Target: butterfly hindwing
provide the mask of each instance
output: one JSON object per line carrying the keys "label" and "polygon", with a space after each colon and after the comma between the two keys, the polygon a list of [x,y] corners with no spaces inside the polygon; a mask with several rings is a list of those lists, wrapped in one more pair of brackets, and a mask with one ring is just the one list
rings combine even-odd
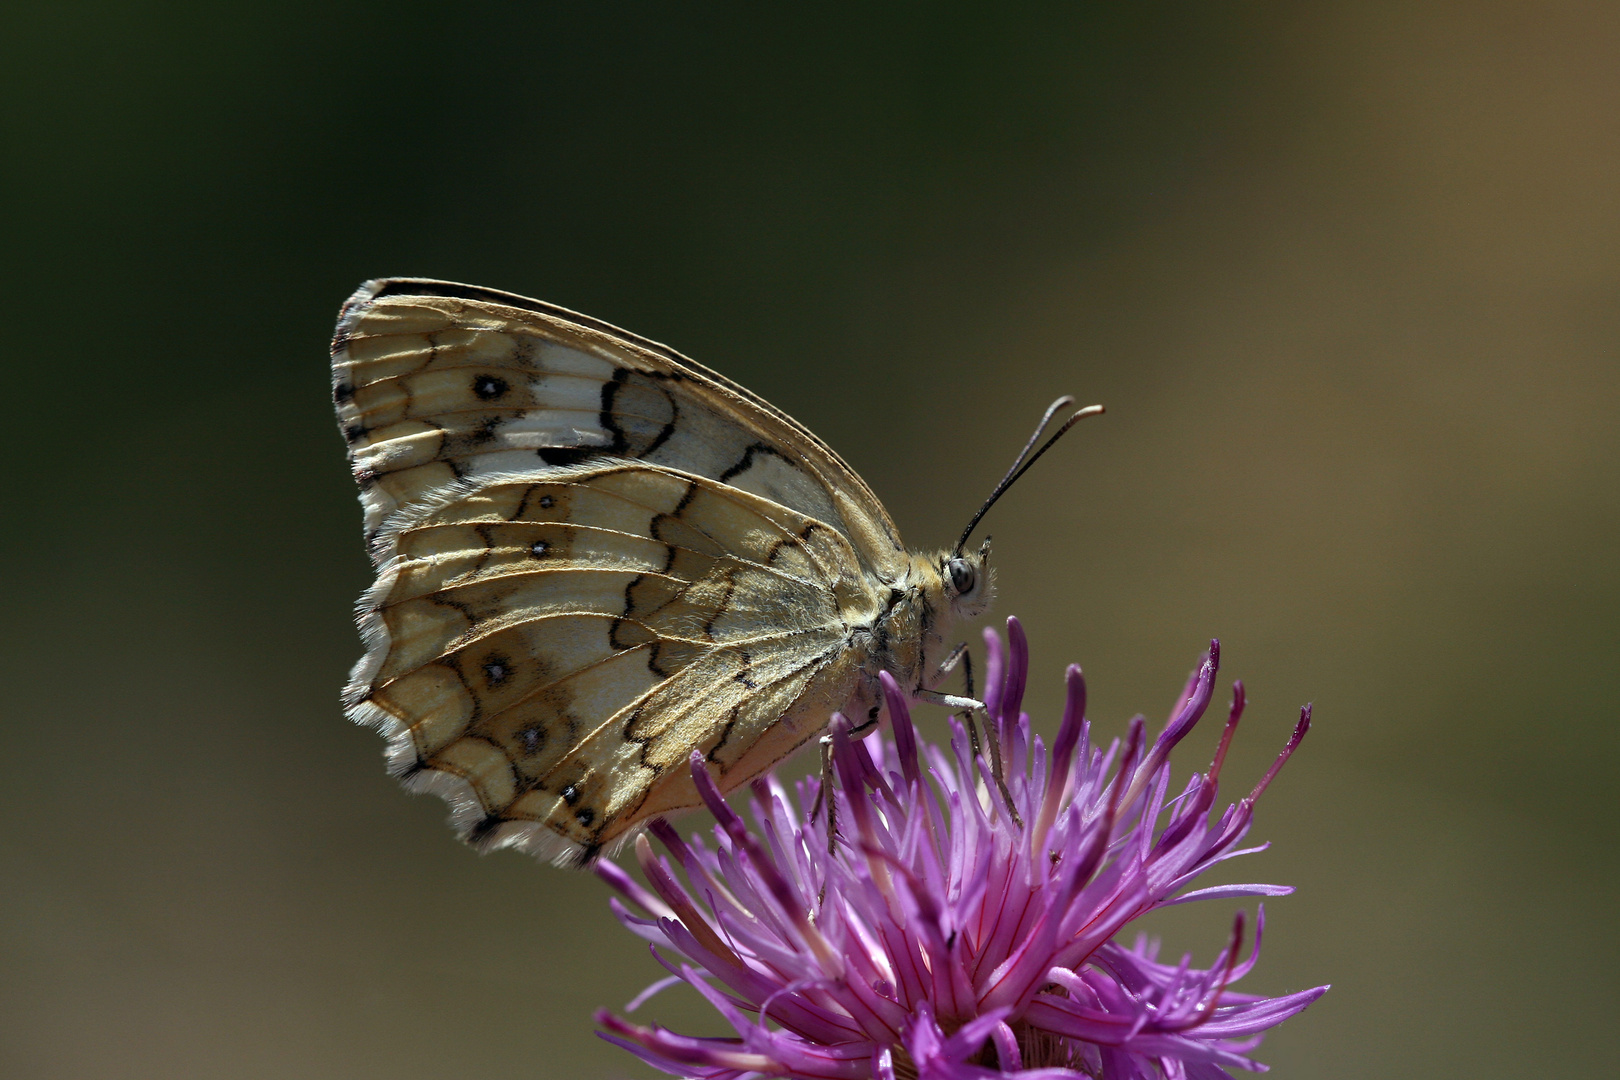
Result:
{"label": "butterfly hindwing", "polygon": [[[414,784],[451,797],[461,829],[485,840],[547,852],[590,850],[615,839],[646,805],[691,805],[697,797],[680,765],[694,747],[709,752],[722,777],[766,728],[787,718],[774,740],[783,755],[821,726],[795,718],[848,692],[846,670],[835,665],[846,619],[865,598],[853,549],[837,532],[784,507],[707,478],[629,462],[553,470],[553,479],[511,475],[458,482],[393,515],[377,538],[390,555],[364,606],[362,625],[371,648],[347,692],[356,717],[389,733],[393,768]],[[827,692],[807,698],[804,691],[819,675]]]}

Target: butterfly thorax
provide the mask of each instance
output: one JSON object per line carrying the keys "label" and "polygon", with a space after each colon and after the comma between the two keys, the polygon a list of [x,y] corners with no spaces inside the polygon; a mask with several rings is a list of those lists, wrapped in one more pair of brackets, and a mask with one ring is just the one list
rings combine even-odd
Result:
{"label": "butterfly thorax", "polygon": [[[885,585],[874,582],[874,593],[884,600],[880,609],[870,621],[853,623],[849,629],[849,648],[861,657],[860,669],[866,673],[845,711],[855,723],[879,717],[883,699],[876,672],[888,671],[905,691],[912,693],[934,689],[943,677],[941,666],[954,645],[951,632],[957,620],[975,617],[989,609],[995,587],[983,553],[958,558],[944,552],[911,553],[901,578]],[[972,583],[967,591],[958,591],[950,569],[953,558],[967,567],[964,579]]]}

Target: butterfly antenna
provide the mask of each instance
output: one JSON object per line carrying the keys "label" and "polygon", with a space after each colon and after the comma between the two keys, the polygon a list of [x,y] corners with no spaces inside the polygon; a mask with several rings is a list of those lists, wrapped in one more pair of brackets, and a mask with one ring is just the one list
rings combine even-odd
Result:
{"label": "butterfly antenna", "polygon": [[995,503],[1041,456],[1079,421],[1086,417],[1103,413],[1106,409],[1101,405],[1092,405],[1078,410],[1059,426],[1039,448],[1031,452],[1058,411],[1074,404],[1073,396],[1065,395],[1054,401],[1046,410],[1037,426],[1012,465],[968,524],[955,547],[955,554],[960,555],[973,531]]}

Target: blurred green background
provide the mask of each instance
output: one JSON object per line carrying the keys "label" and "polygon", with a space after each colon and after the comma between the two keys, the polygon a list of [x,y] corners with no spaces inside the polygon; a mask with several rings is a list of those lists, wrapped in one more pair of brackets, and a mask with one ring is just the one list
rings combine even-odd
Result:
{"label": "blurred green background", "polygon": [[[1024,617],[1035,647],[1033,712],[1054,729],[1064,662],[1085,663],[1098,728],[1113,734],[1139,709],[1160,720],[1210,635],[1254,703],[1226,774],[1239,794],[1282,744],[1300,702],[1316,701],[1318,727],[1261,805],[1255,836],[1275,843],[1231,874],[1300,887],[1270,906],[1266,952],[1247,989],[1275,993],[1332,981],[1333,992],[1270,1039],[1259,1055],[1288,1077],[1574,1077],[1613,1070],[1619,755],[1614,686],[1620,642],[1620,9],[1603,2],[942,5],[366,4],[24,4],[0,15],[5,346],[13,468],[4,471],[6,758],[0,862],[0,1076],[26,1078],[649,1076],[591,1034],[590,1011],[620,1005],[662,972],[608,916],[604,886],[509,853],[481,858],[453,841],[438,800],[406,797],[384,774],[377,737],[342,720],[336,691],[358,651],[349,605],[368,579],[354,494],[328,404],[326,346],[337,305],[363,278],[400,273],[460,279],[549,299],[666,342],[754,388],[816,430],[864,473],[917,547],[950,542],[1050,398],[1065,391],[1110,408],[1070,436],[991,516],[1004,614]],[[1168,947],[1209,962],[1232,908],[1161,921]],[[682,990],[639,1012],[694,1033],[718,1029]],[[1202,764],[1214,725],[1184,750],[1183,770]]]}

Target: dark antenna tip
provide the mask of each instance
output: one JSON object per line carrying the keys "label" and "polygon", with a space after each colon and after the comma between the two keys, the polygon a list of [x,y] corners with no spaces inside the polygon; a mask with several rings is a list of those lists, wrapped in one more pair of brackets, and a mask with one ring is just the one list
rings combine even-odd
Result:
{"label": "dark antenna tip", "polygon": [[1009,469],[965,528],[954,550],[955,555],[960,555],[973,531],[994,504],[1041,456],[1079,421],[1086,417],[1105,413],[1105,407],[1099,403],[1076,410],[1036,451],[1030,452],[1046,430],[1055,414],[1062,409],[1074,404],[1075,398],[1065,394],[1048,406],[1032,434]]}

